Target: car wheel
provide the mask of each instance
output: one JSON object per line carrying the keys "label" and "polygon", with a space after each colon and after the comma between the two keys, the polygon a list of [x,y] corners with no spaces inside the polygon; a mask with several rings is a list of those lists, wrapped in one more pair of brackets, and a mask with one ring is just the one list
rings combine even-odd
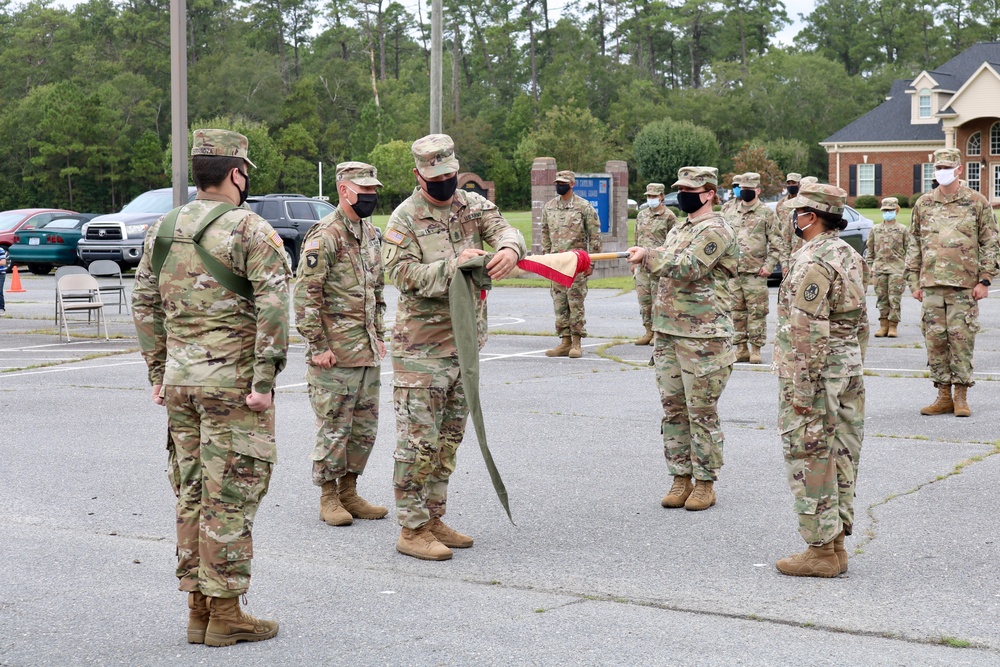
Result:
{"label": "car wheel", "polygon": [[28,264],[28,269],[32,274],[37,275],[43,276],[49,274],[52,269],[52,264]]}
{"label": "car wheel", "polygon": [[288,264],[293,272],[296,270],[296,264],[295,259],[293,255],[286,245],[284,249]]}

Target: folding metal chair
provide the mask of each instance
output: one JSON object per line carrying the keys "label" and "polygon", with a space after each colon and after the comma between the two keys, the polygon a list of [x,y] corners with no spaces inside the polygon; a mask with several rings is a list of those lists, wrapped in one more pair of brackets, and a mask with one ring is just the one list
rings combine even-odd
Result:
{"label": "folding metal chair", "polygon": [[102,295],[106,293],[117,295],[118,311],[120,315],[124,304],[126,314],[130,313],[126,299],[127,295],[121,272],[120,266],[115,262],[111,260],[96,260],[89,265],[89,273],[96,278],[105,277],[117,277],[117,284],[103,282],[99,282],[99,288]]}
{"label": "folding metal chair", "polygon": [[[67,342],[71,341],[67,317],[67,313],[87,311],[89,320],[89,313],[97,312],[97,320],[98,334],[103,324],[106,341],[109,337],[104,310],[104,304],[101,300],[100,287],[95,278],[87,274],[69,274],[61,277],[57,283],[57,316],[67,337]],[[72,301],[67,303],[67,296],[76,296],[85,293],[88,297],[88,301]]]}
{"label": "folding metal chair", "polygon": [[[57,327],[59,326],[58,291],[58,280],[65,275],[76,274],[88,274],[87,268],[79,266],[63,266],[56,269],[55,275],[56,285],[55,290],[54,321]],[[71,294],[69,295],[64,295],[64,300],[71,301],[89,301],[90,297],[86,294]],[[88,323],[90,318],[88,314]]]}

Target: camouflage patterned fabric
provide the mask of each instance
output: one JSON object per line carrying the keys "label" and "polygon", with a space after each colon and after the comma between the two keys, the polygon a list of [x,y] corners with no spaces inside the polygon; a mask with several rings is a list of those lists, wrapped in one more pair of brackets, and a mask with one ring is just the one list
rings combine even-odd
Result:
{"label": "camouflage patterned fabric", "polygon": [[311,455],[313,484],[319,486],[342,477],[347,473],[363,474],[376,440],[379,414],[380,366],[339,367],[323,370],[321,378],[310,378],[308,385],[309,400],[315,414],[317,429],[316,444]]}
{"label": "camouflage patterned fabric", "polygon": [[[588,201],[574,194],[567,203],[557,196],[545,204],[542,211],[542,253],[554,253],[577,249],[585,250],[590,253],[601,253],[602,243],[599,218],[596,211]],[[587,276],[581,273],[569,289],[552,282],[550,290],[553,299],[556,322],[556,332],[560,337],[577,336],[583,337],[587,336],[584,303],[587,293]]]}
{"label": "camouflage patterned fabric", "polygon": [[[769,307],[766,277],[757,276],[762,267],[770,273],[778,263],[784,252],[784,241],[777,216],[758,197],[751,204],[741,201],[724,216],[736,234],[739,253],[738,264],[738,275],[729,282],[733,301],[734,344],[739,345],[748,343],[762,348],[766,341],[766,318]],[[749,174],[744,174],[744,182],[759,182],[759,176],[748,179]]]}
{"label": "camouflage patterned fabric", "polygon": [[992,280],[997,273],[998,235],[996,219],[986,197],[962,185],[954,195],[945,194],[940,187],[921,196],[913,207],[906,261],[907,278],[912,293],[924,288],[922,322],[932,379],[935,384],[949,384],[972,385],[972,358],[976,333],[979,329],[978,308],[971,295],[972,289],[979,280]]}
{"label": "camouflage patterned fabric", "polygon": [[880,318],[899,323],[901,298],[906,285],[905,276],[905,264],[906,250],[909,236],[907,228],[897,221],[884,221],[874,226],[869,235],[865,256],[871,268]]}
{"label": "camouflage patterned fabric", "polygon": [[[781,228],[784,241],[783,255],[781,261],[784,274],[792,264],[792,257],[803,245],[803,240],[795,235],[792,220],[792,210],[785,206],[786,202],[793,198],[786,195],[777,202],[775,210]],[[801,193],[801,188],[818,183],[818,178],[810,176],[801,178],[799,182]]]}
{"label": "camouflage patterned fabric", "polygon": [[191,156],[197,156],[201,155],[208,156],[226,156],[243,158],[249,166],[256,168],[255,164],[248,159],[248,137],[234,131],[211,129],[198,129],[193,132]]}
{"label": "camouflage patterned fabric", "polygon": [[[656,209],[647,208],[639,212],[636,220],[635,235],[635,246],[653,248],[662,246],[668,232],[677,222],[676,215],[667,207],[662,205]],[[657,289],[657,278],[642,266],[637,266],[634,271],[634,276],[636,291],[640,307],[640,312],[644,326],[651,326],[651,318],[653,299]],[[663,188],[662,184],[649,184],[658,186],[661,194]],[[655,194],[647,187],[647,195]]]}
{"label": "camouflage patterned fabric", "polygon": [[460,165],[455,155],[454,142],[450,136],[443,134],[432,134],[417,140],[411,145],[411,152],[414,157],[417,170],[423,178],[430,178],[458,172]]}

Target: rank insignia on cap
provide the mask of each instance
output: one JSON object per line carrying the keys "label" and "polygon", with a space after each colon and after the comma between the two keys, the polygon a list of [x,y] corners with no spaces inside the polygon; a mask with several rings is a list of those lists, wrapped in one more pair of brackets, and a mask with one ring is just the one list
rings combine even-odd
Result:
{"label": "rank insignia on cap", "polygon": [[404,239],[404,235],[397,229],[392,228],[386,231],[383,237],[386,241],[397,245],[402,243]]}

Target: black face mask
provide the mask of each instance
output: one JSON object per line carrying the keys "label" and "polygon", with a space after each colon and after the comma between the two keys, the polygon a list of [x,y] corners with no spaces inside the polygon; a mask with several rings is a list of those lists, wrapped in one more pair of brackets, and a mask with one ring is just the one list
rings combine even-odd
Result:
{"label": "black face mask", "polygon": [[453,176],[443,181],[431,181],[423,180],[425,186],[425,190],[430,197],[438,201],[447,201],[451,199],[457,188],[457,173]]}
{"label": "black face mask", "polygon": [[245,186],[243,189],[239,189],[240,196],[238,205],[242,206],[245,202],[248,196],[249,192],[250,183],[250,179],[248,174],[243,174],[245,182]]}
{"label": "black face mask", "polygon": [[369,194],[357,193],[357,199],[356,203],[350,205],[357,216],[361,218],[367,218],[371,216],[377,206],[378,198],[378,194]]}
{"label": "black face mask", "polygon": [[744,202],[748,203],[753,201],[757,196],[755,189],[749,188],[741,188],[740,197]]}
{"label": "black face mask", "polygon": [[571,188],[571,184],[561,183],[556,183],[556,189],[557,193],[561,196],[569,192]]}
{"label": "black face mask", "polygon": [[678,192],[678,207],[684,212],[688,214],[696,212],[704,205],[701,199],[701,193],[687,192]]}
{"label": "black face mask", "polygon": [[787,185],[786,188],[789,196],[793,197],[796,196],[799,190],[799,185]]}

